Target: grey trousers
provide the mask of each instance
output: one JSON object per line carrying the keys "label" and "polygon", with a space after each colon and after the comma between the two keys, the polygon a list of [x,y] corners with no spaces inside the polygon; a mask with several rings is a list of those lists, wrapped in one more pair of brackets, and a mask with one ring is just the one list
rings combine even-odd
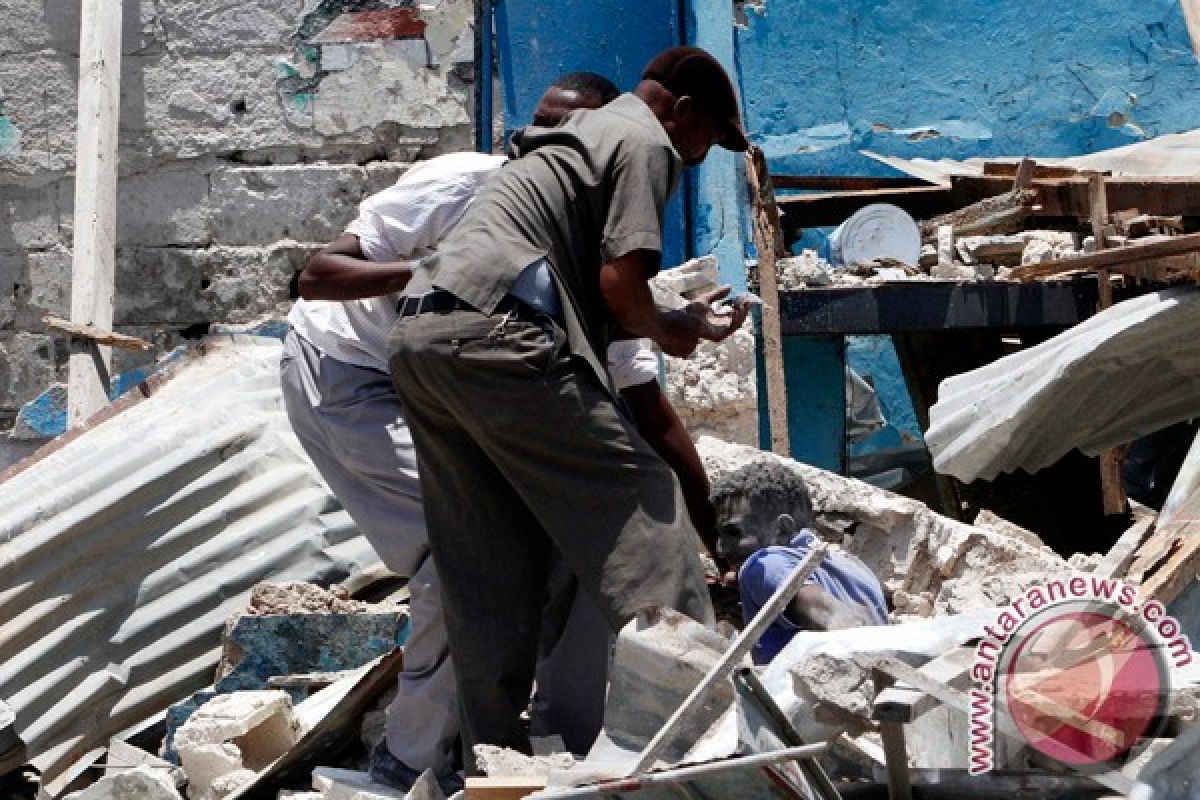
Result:
{"label": "grey trousers", "polygon": [[[441,589],[427,540],[415,453],[403,410],[389,376],[326,356],[294,332],[288,332],[281,364],[282,393],[287,414],[300,442],[318,470],[390,571],[409,577],[411,626],[396,698],[388,710],[387,743],[392,754],[415,770],[433,769],[442,776],[461,766],[459,705],[455,677],[442,618]],[[546,601],[559,635],[546,643],[539,673],[539,693],[545,703],[537,724],[562,738],[574,752],[586,752],[601,727],[609,641],[607,631],[587,619],[598,616],[587,598],[577,593],[566,568],[559,566],[558,593]],[[579,679],[564,683],[559,677],[573,673]]]}
{"label": "grey trousers", "polygon": [[417,448],[429,536],[443,589],[443,611],[457,673],[466,744],[485,743],[529,752],[529,741],[519,721],[534,673],[542,610],[555,546],[615,633],[640,610],[656,605],[674,608],[710,625],[713,613],[698,554],[700,543],[691,526],[674,473],[639,435],[581,361],[569,355],[565,333],[547,318],[523,319],[507,313],[491,316],[463,310],[402,318],[393,330],[391,369]]}

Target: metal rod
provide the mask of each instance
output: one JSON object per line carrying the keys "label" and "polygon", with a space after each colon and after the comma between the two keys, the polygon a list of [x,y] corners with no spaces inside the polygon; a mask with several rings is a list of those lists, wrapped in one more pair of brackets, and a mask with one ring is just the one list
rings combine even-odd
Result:
{"label": "metal rod", "polygon": [[476,79],[480,88],[479,119],[479,150],[483,153],[492,153],[493,146],[493,29],[494,7],[493,0],[481,0],[480,27],[480,64]]}
{"label": "metal rod", "polygon": [[793,570],[745,628],[730,647],[643,750],[629,775],[644,773],[654,765],[665,751],[684,720],[702,706],[714,685],[727,678],[754,646],[765,631],[785,609],[795,595],[824,559],[829,547],[823,543],[815,546]]}
{"label": "metal rod", "polygon": [[[740,695],[766,717],[775,732],[786,745],[793,747],[804,746],[804,741],[770,694],[761,683],[753,669],[743,666],[734,672],[734,683]],[[825,800],[841,800],[841,796],[823,768],[817,761],[805,759],[799,762],[799,767],[814,790]]]}
{"label": "metal rod", "polygon": [[694,780],[730,770],[763,767],[783,762],[809,758],[822,754],[827,748],[827,742],[799,747],[789,748],[773,752],[735,758],[659,772],[641,774],[636,777],[609,781],[589,786],[569,788],[558,791],[547,790],[536,794],[536,800],[565,800],[636,791],[649,786],[675,784]]}

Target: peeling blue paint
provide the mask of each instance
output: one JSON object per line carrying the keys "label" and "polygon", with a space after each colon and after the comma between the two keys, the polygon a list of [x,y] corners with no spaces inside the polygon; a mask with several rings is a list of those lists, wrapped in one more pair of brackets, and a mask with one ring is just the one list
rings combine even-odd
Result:
{"label": "peeling blue paint", "polygon": [[22,150],[21,132],[17,126],[7,117],[0,115],[0,157],[15,157],[20,155]]}
{"label": "peeling blue paint", "polygon": [[[753,139],[763,145],[774,174],[893,175],[891,169],[861,155],[863,148],[895,156],[935,159],[1025,155],[1070,156],[1133,143],[1147,137],[1200,127],[1200,72],[1178,0],[1097,0],[1093,2],[1031,5],[1013,0],[766,0],[762,7],[744,5],[746,24],[733,29],[746,122]],[[873,379],[892,426],[852,450],[889,449],[918,432],[890,339],[854,338],[847,345],[850,364]],[[805,441],[792,443],[798,454],[827,451],[822,442],[842,424],[831,407],[835,382],[813,376],[813,385],[825,385],[829,397],[807,397],[808,409],[789,408],[789,416],[803,421]],[[786,366],[789,377],[818,365],[826,343],[813,341],[810,353],[800,344],[791,346]],[[819,246],[825,232],[808,231],[803,245]]]}

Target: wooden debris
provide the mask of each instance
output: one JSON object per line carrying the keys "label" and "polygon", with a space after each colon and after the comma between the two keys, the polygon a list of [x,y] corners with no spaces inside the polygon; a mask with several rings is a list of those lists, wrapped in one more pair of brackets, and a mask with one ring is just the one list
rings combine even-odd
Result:
{"label": "wooden debris", "polygon": [[1093,572],[1096,576],[1104,578],[1125,577],[1138,555],[1138,551],[1154,531],[1156,516],[1147,516],[1136,521],[1118,540],[1104,557]]}
{"label": "wooden debris", "polygon": [[779,455],[790,456],[791,450],[788,423],[787,393],[783,357],[783,347],[776,267],[777,259],[786,255],[778,208],[775,202],[765,158],[760,148],[751,147],[746,156],[746,170],[752,193],[754,241],[758,257],[757,272],[761,297],[764,304],[761,310],[763,352],[766,368],[767,401],[772,451]]}
{"label": "wooden debris", "polygon": [[[1200,233],[1174,237],[1155,237],[1139,240],[1129,246],[1062,260],[1015,269],[1012,274],[1013,279],[1028,280],[1076,271],[1094,271],[1103,268],[1139,277],[1151,277],[1161,280],[1178,273],[1180,261],[1167,261],[1200,254]],[[1200,261],[1196,261],[1197,266],[1186,271],[1193,279],[1200,277]],[[1193,263],[1194,258],[1182,263]]]}
{"label": "wooden debris", "polygon": [[545,776],[489,776],[467,777],[465,784],[465,800],[518,800],[546,788],[547,780]]}
{"label": "wooden debris", "polygon": [[922,238],[934,237],[941,226],[952,226],[958,236],[1017,232],[1023,230],[1037,201],[1038,193],[1032,190],[1020,189],[990,197],[951,213],[942,215],[929,220],[922,225]]}
{"label": "wooden debris", "polygon": [[74,338],[87,340],[95,343],[128,350],[145,351],[153,349],[153,344],[139,338],[104,330],[91,325],[75,323],[52,315],[45,315],[42,319],[43,323],[50,329],[65,333]]}

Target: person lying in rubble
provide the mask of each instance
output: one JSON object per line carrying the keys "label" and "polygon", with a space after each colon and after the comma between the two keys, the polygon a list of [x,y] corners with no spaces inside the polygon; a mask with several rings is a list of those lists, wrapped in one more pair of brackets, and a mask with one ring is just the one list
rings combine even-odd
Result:
{"label": "person lying in rubble", "polygon": [[[301,299],[291,312],[281,368],[284,402],[290,421],[311,460],[390,570],[410,578],[412,627],[396,699],[389,713],[386,739],[371,756],[372,778],[405,789],[425,768],[432,768],[449,790],[455,788],[453,773],[460,767],[458,702],[441,612],[440,594],[426,536],[414,454],[403,407],[388,377],[386,337],[396,317],[396,293],[406,285],[414,259],[427,255],[456,223],[486,181],[507,159],[470,152],[436,157],[410,170],[393,186],[365,200],[345,233],[311,260],[300,277]],[[548,596],[533,726],[535,735],[559,734],[572,752],[586,753],[602,722],[609,628],[592,603],[576,593],[574,577],[565,569],[557,569]],[[640,432],[673,467],[680,480],[694,524],[715,542],[714,518],[708,500],[709,485],[695,448],[657,383],[658,361],[647,340],[616,343],[608,352],[610,373],[626,400]],[[590,73],[573,73],[560,78],[541,98],[533,121],[552,128],[575,109],[601,107],[620,92],[607,78]]]}
{"label": "person lying in rubble", "polygon": [[[711,498],[717,514],[718,554],[734,566],[745,621],[752,619],[819,540],[814,530],[814,515],[808,490],[801,476],[776,460],[762,460],[743,467],[715,481]],[[763,634],[751,653],[755,664],[768,664],[788,643],[801,630],[830,630],[888,624],[888,611],[880,581],[861,560],[842,550],[831,550],[786,609]]]}

